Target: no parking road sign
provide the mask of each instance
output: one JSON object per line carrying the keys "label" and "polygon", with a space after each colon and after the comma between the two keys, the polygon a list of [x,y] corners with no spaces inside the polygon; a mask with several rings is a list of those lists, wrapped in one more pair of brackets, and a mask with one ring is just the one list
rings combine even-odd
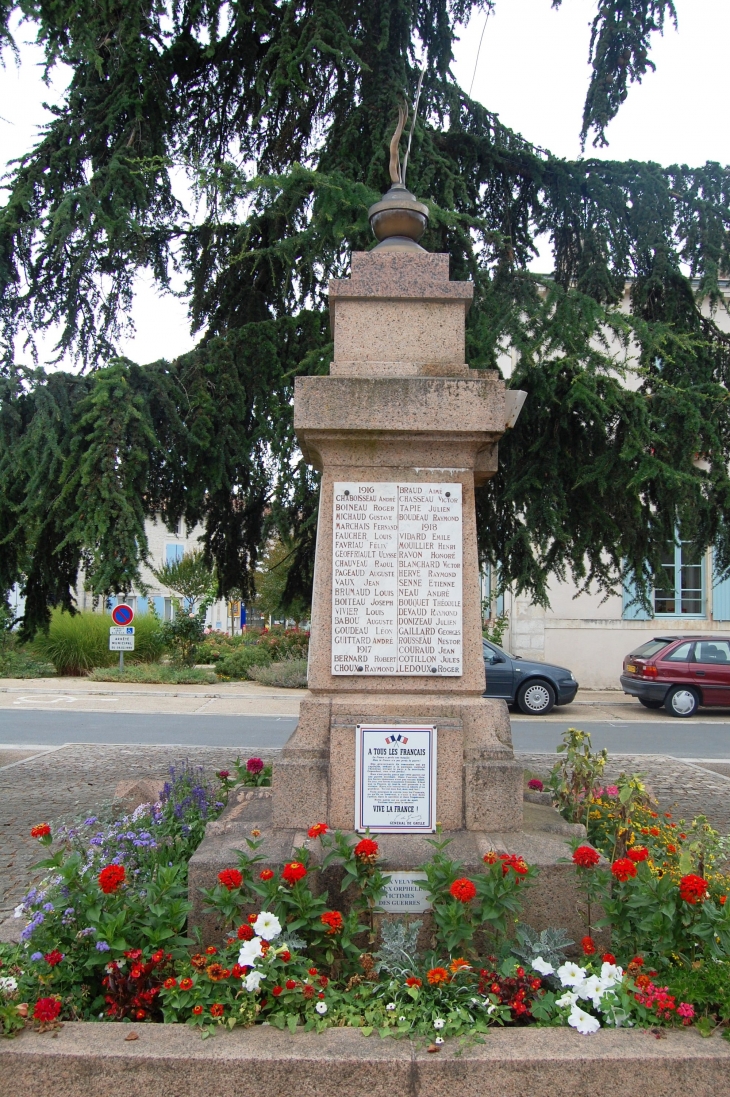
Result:
{"label": "no parking road sign", "polygon": [[112,611],[111,616],[116,626],[130,626],[134,617],[134,612],[131,606],[123,603],[116,606]]}

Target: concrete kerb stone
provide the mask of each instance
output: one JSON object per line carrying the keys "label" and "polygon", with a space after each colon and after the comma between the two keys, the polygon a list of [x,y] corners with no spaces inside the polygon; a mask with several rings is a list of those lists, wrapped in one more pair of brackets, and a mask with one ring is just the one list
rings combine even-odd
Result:
{"label": "concrete kerb stone", "polygon": [[[586,1038],[569,1029],[535,1028],[493,1030],[479,1044],[447,1043],[438,1054],[428,1054],[424,1041],[365,1038],[357,1030],[329,1030],[321,1035],[282,1032],[268,1025],[230,1032],[204,1041],[186,1025],[144,1025],[67,1023],[56,1034],[27,1032],[0,1045],[0,1073],[14,1097],[33,1097],[47,1088],[57,1097],[148,1097],[149,1092],[164,1092],[179,1097],[199,1097],[200,1092],[221,1097],[348,1097],[391,1097],[395,1092],[408,1097],[481,1097],[485,1094],[515,1097],[583,1097],[588,1091],[616,1097],[643,1090],[667,1097],[724,1097],[730,1086],[730,1044],[718,1038],[704,1040],[694,1030],[669,1030],[658,1039],[647,1030],[605,1030]],[[127,1040],[132,1031],[140,1038]]]}

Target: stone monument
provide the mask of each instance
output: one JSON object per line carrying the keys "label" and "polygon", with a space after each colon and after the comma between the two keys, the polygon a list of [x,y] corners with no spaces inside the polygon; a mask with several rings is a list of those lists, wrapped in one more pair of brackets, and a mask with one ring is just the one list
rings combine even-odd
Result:
{"label": "stone monument", "polygon": [[449,852],[472,872],[481,870],[483,855],[492,849],[516,852],[544,869],[531,895],[532,922],[575,925],[575,913],[552,911],[564,886],[565,837],[574,831],[548,806],[523,803],[523,774],[514,757],[506,703],[486,698],[474,490],[497,471],[499,440],[517,418],[526,394],[508,390],[496,371],[470,369],[465,360],[465,320],[473,295],[472,283],[449,280],[449,255],[428,253],[417,243],[426,228],[428,210],[397,180],[369,215],[378,244],[371,252],[352,254],[351,278],[331,280],[329,290],[334,356],[329,375],[297,378],[293,422],[304,457],[322,474],[315,566],[307,696],[302,700],[298,725],[274,765],[271,798],[255,797],[212,826],[209,837],[191,862],[191,882],[210,884],[201,862],[216,867],[236,846],[236,827],[259,825],[267,838],[261,851],[272,866],[288,861],[316,821],[350,832],[369,828],[378,838],[384,870],[408,874],[430,856],[427,838],[439,826],[453,841]]}

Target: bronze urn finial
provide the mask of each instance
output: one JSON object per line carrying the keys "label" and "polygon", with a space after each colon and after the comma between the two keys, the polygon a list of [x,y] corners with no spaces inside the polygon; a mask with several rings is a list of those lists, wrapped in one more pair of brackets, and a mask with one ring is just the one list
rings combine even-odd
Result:
{"label": "bronze urn finial", "polygon": [[[423,250],[418,243],[428,225],[428,208],[416,198],[405,186],[405,177],[410,141],[403,165],[400,159],[399,144],[408,116],[408,106],[403,104],[399,106],[398,123],[390,143],[390,174],[392,185],[380,201],[369,208],[369,221],[374,234],[379,242],[375,250]],[[419,79],[419,95],[421,82]]]}

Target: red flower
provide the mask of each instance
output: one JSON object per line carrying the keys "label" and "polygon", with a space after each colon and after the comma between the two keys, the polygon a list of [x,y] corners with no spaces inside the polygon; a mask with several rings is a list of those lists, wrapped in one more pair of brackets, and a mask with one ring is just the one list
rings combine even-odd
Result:
{"label": "red flower", "polygon": [[682,877],[679,883],[679,890],[681,899],[693,905],[704,898],[707,893],[708,887],[707,881],[698,875],[690,874]]}
{"label": "red flower", "polygon": [[254,774],[260,773],[264,768],[264,763],[262,759],[256,757],[252,757],[247,760],[246,767],[248,772]]}
{"label": "red flower", "polygon": [[596,950],[596,946],[591,936],[587,935],[581,939],[581,945],[583,952],[586,956],[595,954]]}
{"label": "red flower", "polygon": [[291,991],[295,989],[297,984],[295,980],[290,979],[285,982],[286,989]]}
{"label": "red flower", "polygon": [[528,867],[523,858],[513,854],[500,854],[499,856],[502,863],[502,872],[504,877],[511,869],[519,876],[526,875],[528,871]]}
{"label": "red flower", "polygon": [[581,845],[574,850],[572,857],[574,864],[582,868],[590,868],[600,863],[600,855],[595,849],[587,845]]}
{"label": "red flower", "polygon": [[413,976],[409,976],[405,982],[406,986],[411,987],[422,987],[422,981],[420,978]]}
{"label": "red flower", "polygon": [[677,851],[677,847],[673,844],[667,844],[667,852],[671,854],[675,854]]}
{"label": "red flower", "polygon": [[174,977],[170,977],[164,981],[163,985],[165,989],[172,989],[177,988],[177,981]]}
{"label": "red flower", "polygon": [[602,955],[602,961],[606,963],[616,964],[616,959],[615,955],[609,952],[607,952]]}
{"label": "red flower", "polygon": [[272,994],[274,997],[278,997],[282,993],[283,989],[282,987],[277,985],[277,986],[273,987],[272,990]]}
{"label": "red flower", "polygon": [[282,871],[282,879],[288,884],[293,885],[298,881],[304,878],[307,874],[306,867],[300,862],[294,861],[285,865]]}
{"label": "red flower", "polygon": [[374,840],[367,838],[363,838],[354,848],[354,853],[355,857],[362,861],[367,861],[372,862],[378,854],[378,844]]}
{"label": "red flower", "polygon": [[660,830],[658,827],[654,826],[652,827],[651,827],[649,832],[652,836],[657,837],[660,835]]}
{"label": "red flower", "polygon": [[61,1007],[61,1003],[58,999],[50,997],[47,997],[38,999],[34,1006],[33,1017],[34,1019],[43,1023],[49,1023],[55,1021],[59,1015]]}
{"label": "red flower", "polygon": [[195,1015],[199,1015],[203,1013],[203,1006],[198,1004],[199,1005],[195,1005],[192,1009],[192,1013]]}
{"label": "red flower", "polygon": [[431,969],[427,972],[427,978],[430,985],[438,985],[449,981],[449,973],[445,968],[438,966]]}
{"label": "red flower", "polygon": [[100,871],[98,878],[99,885],[104,894],[111,894],[117,891],[118,889],[125,881],[126,874],[123,866],[113,864],[107,866]]}
{"label": "red flower", "polygon": [[[49,836],[51,833],[51,828],[49,824],[45,823],[34,826],[30,832],[32,838],[40,839]],[[40,1001],[52,1001],[52,999],[43,999]]]}
{"label": "red flower", "polygon": [[619,858],[612,864],[611,869],[612,873],[617,880],[621,882],[625,882],[630,878],[635,877],[637,872],[636,866],[633,861],[626,858]]}
{"label": "red flower", "polygon": [[224,1005],[220,1003],[214,1003],[210,1008],[210,1012],[213,1017],[222,1017],[224,1014]]}
{"label": "red flower", "polygon": [[467,878],[461,878],[454,881],[450,888],[450,894],[460,902],[466,903],[472,900],[476,895],[476,888],[473,882]]}
{"label": "red flower", "polygon": [[306,983],[302,988],[302,993],[305,998],[310,999],[314,997],[315,993],[314,987]]}
{"label": "red flower", "polygon": [[243,876],[239,870],[229,868],[221,871],[218,875],[219,882],[230,891],[241,887],[243,880]]}
{"label": "red flower", "polygon": [[329,911],[322,914],[320,920],[324,925],[328,926],[328,935],[333,935],[342,930],[343,924],[343,919],[342,914],[338,911]]}
{"label": "red flower", "polygon": [[193,985],[194,985],[192,979],[188,977],[185,977],[180,980],[180,989],[185,991],[192,989]]}
{"label": "red flower", "polygon": [[648,848],[641,846],[636,846],[627,850],[627,857],[635,863],[639,863],[647,860],[649,853]]}
{"label": "red flower", "polygon": [[259,914],[254,913],[250,913],[247,917],[248,922],[252,925],[257,921],[258,915]]}
{"label": "red flower", "polygon": [[318,969],[315,967],[310,967],[308,970],[308,974],[311,976],[315,976],[318,975]]}
{"label": "red flower", "polygon": [[539,778],[533,778],[528,781],[527,786],[529,790],[535,791],[542,792],[544,788],[544,784]]}
{"label": "red flower", "polygon": [[227,780],[231,776],[230,771],[225,770],[217,771],[217,776],[222,780]]}
{"label": "red flower", "polygon": [[287,962],[291,960],[291,953],[287,950],[283,950],[279,955],[279,959],[284,962]]}
{"label": "red flower", "polygon": [[325,834],[329,830],[327,823],[317,823],[308,829],[308,836],[311,838],[316,838]]}
{"label": "red flower", "polygon": [[44,955],[44,958],[49,965],[53,967],[60,963],[64,958],[63,954],[58,950],[54,950]]}
{"label": "red flower", "polygon": [[318,980],[320,986],[325,988],[329,985],[329,980],[327,976],[321,975]]}
{"label": "red flower", "polygon": [[720,896],[718,902],[719,900],[720,905],[725,905],[725,904],[727,900],[727,895],[722,895]]}
{"label": "red flower", "polygon": [[317,996],[320,1000],[325,998],[325,995],[323,991],[319,991]]}
{"label": "red flower", "polygon": [[245,966],[242,966],[235,962],[231,971],[231,976],[236,979],[241,978],[247,969]]}
{"label": "red flower", "polygon": [[274,877],[274,871],[268,868],[265,868],[260,872],[259,877],[262,881],[268,881]]}
{"label": "red flower", "polygon": [[209,955],[213,955],[217,954],[217,949],[216,947],[211,945],[206,948],[206,953]]}
{"label": "red flower", "polygon": [[238,939],[246,941],[252,940],[255,935],[252,926],[249,924],[243,924],[238,927],[237,933]]}

